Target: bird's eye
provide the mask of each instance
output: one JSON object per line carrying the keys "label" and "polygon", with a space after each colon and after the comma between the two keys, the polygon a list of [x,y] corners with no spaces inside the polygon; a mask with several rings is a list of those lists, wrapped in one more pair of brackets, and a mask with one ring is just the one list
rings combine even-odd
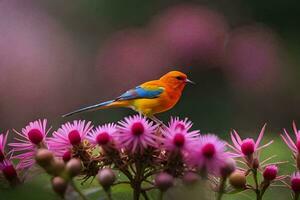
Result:
{"label": "bird's eye", "polygon": [[177,76],[176,79],[179,80],[183,80],[183,77],[179,76]]}

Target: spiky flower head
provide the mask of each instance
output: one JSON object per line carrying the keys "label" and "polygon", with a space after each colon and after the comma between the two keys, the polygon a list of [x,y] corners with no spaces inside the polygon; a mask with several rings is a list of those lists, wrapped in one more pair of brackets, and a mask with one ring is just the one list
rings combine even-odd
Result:
{"label": "spiky flower head", "polygon": [[114,143],[114,138],[116,135],[117,129],[115,124],[111,123],[107,124],[105,124],[101,126],[99,126],[90,131],[87,137],[87,138],[90,142],[91,143],[95,145],[104,146]]}
{"label": "spiky flower head", "polygon": [[136,152],[141,152],[145,150],[146,148],[151,147],[157,147],[159,142],[158,143],[159,138],[155,135],[158,125],[154,125],[152,121],[147,120],[144,116],[140,115],[135,115],[133,116],[125,117],[124,120],[120,121],[117,126],[118,130],[118,141],[121,147],[123,147],[127,150],[133,153]]}
{"label": "spiky flower head", "polygon": [[193,147],[194,151],[191,154],[189,161],[191,164],[196,166],[199,170],[210,173],[215,175],[219,175],[220,174],[220,170],[228,156],[229,155],[225,152],[226,148],[225,142],[221,141],[216,135],[210,134],[206,134],[208,135],[202,135],[200,136],[198,141],[194,148]]}
{"label": "spiky flower head", "polygon": [[66,159],[67,160],[71,158],[71,151],[73,147],[77,147],[82,144],[83,141],[86,137],[88,133],[93,127],[91,124],[91,122],[87,122],[83,120],[74,120],[72,123],[68,122],[62,125],[58,130],[54,132],[52,138],[49,138],[49,147],[57,156],[61,157],[65,157]]}
{"label": "spiky flower head", "polygon": [[183,120],[178,117],[171,117],[171,119],[169,123],[168,124],[168,128],[172,131],[190,131],[188,130],[192,127],[193,123],[187,118],[183,119]]}
{"label": "spiky flower head", "polygon": [[268,165],[270,166],[266,166],[263,172],[263,176],[266,181],[271,181],[276,179],[278,172],[278,167],[275,165]]}
{"label": "spiky flower head", "polygon": [[284,129],[284,134],[281,134],[281,137],[283,140],[287,145],[293,152],[294,153],[296,154],[300,152],[300,130],[298,130],[295,122],[293,122],[293,128],[294,134],[296,138],[296,141],[294,142],[290,135],[287,131],[288,130]]}
{"label": "spiky flower head", "polygon": [[188,151],[188,149],[192,147],[195,142],[196,141],[197,141],[200,134],[200,130],[189,131],[193,123],[186,118],[184,120],[180,120],[177,116],[176,118],[171,118],[171,120],[169,123],[168,127],[165,127],[162,132],[164,137],[162,138],[164,148],[169,151],[172,151],[179,150],[184,153]]}
{"label": "spiky flower head", "polygon": [[23,128],[21,132],[19,132],[15,130],[13,131],[20,137],[15,139],[17,142],[12,143],[8,144],[12,147],[13,147],[12,151],[19,154],[13,156],[13,158],[19,159],[20,161],[18,164],[18,168],[22,169],[31,167],[34,163],[35,162],[34,157],[35,154],[37,149],[42,148],[47,148],[47,143],[48,139],[46,137],[50,130],[50,129],[46,130],[47,125],[47,121],[46,119],[40,120],[40,119],[29,123],[25,128]]}
{"label": "spiky flower head", "polygon": [[5,160],[7,161],[4,161],[0,167],[0,172],[1,170],[5,178],[8,182],[12,182],[16,180],[18,180],[18,176],[17,171],[13,164],[9,161]]}
{"label": "spiky flower head", "polygon": [[0,165],[5,159],[5,146],[7,141],[7,137],[8,133],[4,134],[0,134]]}
{"label": "spiky flower head", "polygon": [[10,153],[6,154],[5,149],[6,144],[7,140],[8,132],[5,134],[0,134],[0,171],[4,176],[7,181],[12,185],[14,186],[20,182],[18,176],[17,169],[13,164],[11,161],[12,157],[12,154]]}
{"label": "spiky flower head", "polygon": [[268,146],[272,143],[273,143],[273,140],[264,145],[260,146],[261,141],[263,137],[265,131],[266,123],[261,130],[259,135],[255,143],[255,140],[251,138],[247,138],[243,140],[241,138],[235,129],[231,134],[231,138],[233,145],[228,144],[228,146],[234,151],[230,154],[233,156],[238,157],[250,157],[254,154],[258,152],[259,150]]}
{"label": "spiky flower head", "polygon": [[292,174],[291,177],[291,189],[296,193],[300,193],[300,173],[298,172],[296,172]]}

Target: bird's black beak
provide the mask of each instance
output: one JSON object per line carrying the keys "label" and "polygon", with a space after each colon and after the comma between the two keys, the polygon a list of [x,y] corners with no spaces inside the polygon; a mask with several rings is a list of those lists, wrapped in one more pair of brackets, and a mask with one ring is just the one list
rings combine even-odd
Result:
{"label": "bird's black beak", "polygon": [[189,83],[195,85],[196,83],[188,79],[186,79],[186,83]]}

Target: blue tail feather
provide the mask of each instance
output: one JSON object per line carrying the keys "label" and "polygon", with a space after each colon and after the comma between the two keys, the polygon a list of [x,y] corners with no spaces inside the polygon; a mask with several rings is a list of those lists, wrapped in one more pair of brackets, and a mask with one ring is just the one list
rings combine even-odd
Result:
{"label": "blue tail feather", "polygon": [[109,105],[110,104],[114,102],[116,100],[111,100],[109,101],[104,102],[97,104],[93,105],[79,109],[66,114],[62,115],[62,117],[66,117],[79,113],[89,111],[94,110],[103,106]]}

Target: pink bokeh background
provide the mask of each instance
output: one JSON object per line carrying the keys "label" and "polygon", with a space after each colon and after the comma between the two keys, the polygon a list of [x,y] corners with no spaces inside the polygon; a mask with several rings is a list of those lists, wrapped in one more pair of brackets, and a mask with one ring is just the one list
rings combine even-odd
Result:
{"label": "pink bokeh background", "polygon": [[[247,104],[248,94],[256,103],[255,108],[261,108],[267,101],[264,95],[268,94],[278,99],[271,104],[289,121],[300,116],[292,114],[292,109],[284,110],[284,104],[290,101],[284,98],[284,89],[290,87],[287,76],[289,67],[285,60],[286,53],[284,45],[279,35],[267,25],[255,23],[232,26],[234,20],[224,15],[222,11],[198,4],[176,4],[157,11],[144,25],[115,28],[104,19],[99,19],[98,33],[93,32],[93,27],[87,30],[89,23],[79,26],[80,23],[67,23],[68,19],[75,16],[74,21],[80,20],[82,13],[76,14],[72,7],[64,6],[57,10],[57,16],[49,4],[37,3],[33,1],[1,1],[0,7],[0,132],[13,128],[22,127],[26,123],[37,118],[48,117],[54,125],[64,120],[61,115],[76,108],[112,98],[144,81],[154,79],[171,70],[181,70],[193,77],[195,82],[202,82],[201,78],[215,71],[222,76],[220,86],[226,85],[231,97],[228,104],[233,105],[234,113],[242,109]],[[189,98],[197,99],[200,108],[208,105],[201,103],[205,96],[201,85],[194,88],[185,101],[186,106],[182,104],[179,109],[188,109],[192,116],[199,116],[189,103]],[[209,77],[207,83],[214,84],[214,77]],[[239,122],[242,112],[232,119]],[[270,112],[261,118],[274,117]],[[299,96],[289,98],[292,103],[296,100]],[[123,111],[114,113],[119,116]],[[59,4],[53,3],[54,8]],[[276,117],[275,122],[280,119]],[[240,97],[247,94],[244,98]]]}

